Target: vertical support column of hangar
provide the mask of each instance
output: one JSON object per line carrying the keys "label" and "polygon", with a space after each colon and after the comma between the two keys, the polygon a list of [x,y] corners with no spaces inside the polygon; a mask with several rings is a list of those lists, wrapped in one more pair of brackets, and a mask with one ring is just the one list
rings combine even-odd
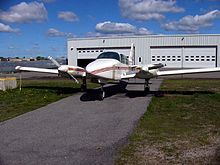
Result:
{"label": "vertical support column of hangar", "polygon": [[220,67],[220,43],[218,43],[216,50],[216,67]]}
{"label": "vertical support column of hangar", "polygon": [[68,65],[78,66],[77,65],[78,53],[76,47],[74,46],[74,42],[71,40],[67,40],[67,51]]}

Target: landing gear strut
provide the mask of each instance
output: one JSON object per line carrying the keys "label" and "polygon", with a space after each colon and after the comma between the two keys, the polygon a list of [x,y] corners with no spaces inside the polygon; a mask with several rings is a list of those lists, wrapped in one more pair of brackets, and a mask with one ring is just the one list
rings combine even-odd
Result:
{"label": "landing gear strut", "polygon": [[145,93],[148,93],[150,90],[149,83],[149,79],[145,79],[144,90]]}
{"label": "landing gear strut", "polygon": [[99,95],[99,100],[104,100],[105,97],[104,84],[101,84],[101,87]]}
{"label": "landing gear strut", "polygon": [[80,88],[81,90],[81,91],[85,92],[87,89],[86,77],[82,78],[83,83],[82,83]]}

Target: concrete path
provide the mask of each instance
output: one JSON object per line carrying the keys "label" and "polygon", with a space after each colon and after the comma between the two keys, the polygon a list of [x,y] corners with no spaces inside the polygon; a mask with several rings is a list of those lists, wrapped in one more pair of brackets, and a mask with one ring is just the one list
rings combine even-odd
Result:
{"label": "concrete path", "polygon": [[[130,91],[123,91],[116,93],[121,86],[114,85],[106,88],[107,98],[103,101],[97,101],[96,98],[97,90],[93,90],[85,94],[79,93],[46,106],[32,112],[27,113],[16,118],[0,123],[0,165],[40,165],[38,164],[48,165],[63,164],[61,165],[72,164],[113,164],[118,149],[125,143],[127,138],[140,118],[145,112],[153,94],[144,95],[143,91],[143,85],[128,85],[126,89]],[[158,79],[152,80],[151,91],[157,91],[162,80]]]}

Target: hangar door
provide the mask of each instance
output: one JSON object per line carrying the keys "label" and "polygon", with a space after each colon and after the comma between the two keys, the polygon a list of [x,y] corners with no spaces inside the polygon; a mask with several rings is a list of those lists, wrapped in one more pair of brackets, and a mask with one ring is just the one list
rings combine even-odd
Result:
{"label": "hangar door", "polygon": [[216,55],[216,47],[156,47],[158,48],[153,47],[152,49],[151,47],[151,63],[161,63],[166,64],[167,67],[174,68],[201,68],[212,67],[216,67],[216,60],[217,62]]}
{"label": "hangar door", "polygon": [[94,47],[92,48],[77,48],[78,57],[77,60],[77,65],[82,67],[86,67],[90,62],[94,61],[97,57],[99,55],[103,52],[111,51],[120,53],[128,56],[130,52],[130,47],[100,47],[94,48]]}

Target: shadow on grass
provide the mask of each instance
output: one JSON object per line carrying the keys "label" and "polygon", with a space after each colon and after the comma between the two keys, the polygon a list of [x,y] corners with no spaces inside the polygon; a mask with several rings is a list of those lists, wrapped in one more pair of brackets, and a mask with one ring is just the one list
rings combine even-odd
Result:
{"label": "shadow on grass", "polygon": [[[178,91],[174,90],[162,91],[149,91],[147,94],[145,91],[141,90],[126,90],[127,83],[119,83],[119,84],[106,86],[105,85],[104,90],[106,94],[105,98],[108,98],[118,94],[124,94],[124,97],[134,98],[141,97],[149,97],[153,96],[158,97],[162,97],[165,95],[185,95],[204,94],[214,94],[214,92],[208,91]],[[74,94],[80,92],[81,92],[80,88],[68,87],[58,87],[40,86],[29,86],[25,87],[22,87],[27,89],[30,88],[41,89],[45,89],[49,90],[54,91],[58,94]],[[87,92],[83,93],[81,97],[80,98],[81,101],[94,101],[99,100],[100,88],[95,88],[97,89],[88,89]]]}
{"label": "shadow on grass", "polygon": [[29,89],[33,88],[36,89],[40,89],[54,91],[58,94],[72,94],[77,93],[81,91],[80,88],[66,87],[56,87],[42,86],[29,86],[25,87],[22,87],[27,89],[31,88]]}

